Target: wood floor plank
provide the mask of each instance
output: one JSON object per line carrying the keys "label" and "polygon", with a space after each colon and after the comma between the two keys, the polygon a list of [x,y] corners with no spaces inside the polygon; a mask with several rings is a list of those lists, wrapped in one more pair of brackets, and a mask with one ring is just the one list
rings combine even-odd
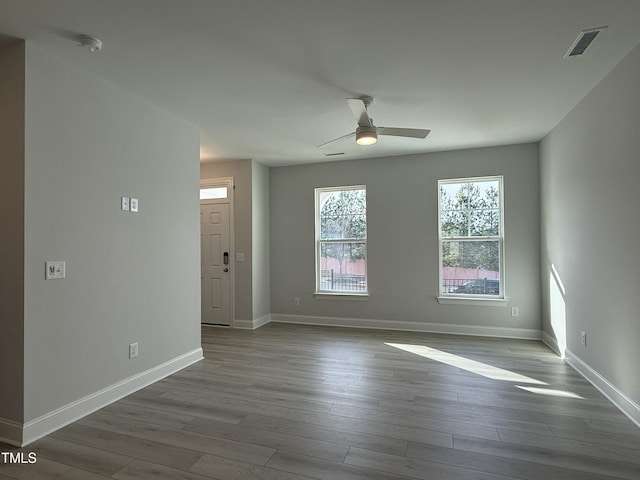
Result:
{"label": "wood floor plank", "polygon": [[200,452],[207,453],[239,460],[258,465],[264,465],[276,450],[268,447],[209,436],[183,430],[179,430],[140,422],[131,422],[126,427],[116,430],[119,433],[150,440],[171,446],[175,446]]}
{"label": "wood floor plank", "polygon": [[[381,330],[367,330],[270,323],[256,330],[202,328],[203,360],[110,405],[20,450],[37,452],[36,465],[0,465],[0,479],[25,480],[159,479],[164,480],[371,480],[450,479],[589,480],[640,479],[640,430],[581,376],[540,342]],[[421,345],[449,355],[426,357],[395,347],[391,344]],[[548,391],[540,392],[519,389],[534,383]],[[569,392],[578,394],[572,398],[554,395]]]}
{"label": "wood floor plank", "polygon": [[381,402],[379,409],[384,411],[419,416],[440,419],[451,419],[463,423],[468,423],[490,427],[497,429],[501,428],[518,431],[523,431],[541,434],[553,435],[553,434],[548,424],[531,421],[526,421],[503,417],[482,412],[469,412],[451,402],[436,402],[431,406],[416,405],[416,402]]}
{"label": "wood floor plank", "polygon": [[342,462],[347,454],[348,446],[341,444],[280,432],[276,430],[267,431],[243,425],[235,425],[204,419],[198,419],[182,429],[203,434],[211,437],[228,439],[253,445],[259,445],[277,450],[286,450],[338,462]]}
{"label": "wood floor plank", "polygon": [[175,468],[186,470],[198,460],[204,454],[192,450],[178,447],[174,445],[168,445],[127,435],[76,424],[72,424],[54,433],[51,437],[68,441],[124,455]]}
{"label": "wood floor plank", "polygon": [[509,477],[499,474],[494,474],[468,468],[464,468],[448,464],[418,460],[414,458],[397,456],[378,453],[356,448],[351,448],[344,463],[371,469],[418,479],[429,480],[435,478],[442,479],[471,480],[514,480],[514,477]]}
{"label": "wood floor plank", "polygon": [[75,468],[72,468],[57,478],[57,480],[107,480],[112,478],[86,471]]}
{"label": "wood floor plank", "polygon": [[268,467],[311,477],[316,479],[325,480],[406,480],[412,477],[403,476],[342,463],[332,462],[314,457],[306,456],[285,451],[277,452],[270,460],[267,465]]}
{"label": "wood floor plank", "polygon": [[178,470],[163,466],[139,460],[135,460],[120,470],[112,476],[113,479],[122,480],[209,480],[211,479],[195,473]]}
{"label": "wood floor plank", "polygon": [[499,439],[497,428],[483,426],[472,423],[465,423],[457,421],[451,417],[445,419],[414,415],[397,413],[379,409],[377,410],[357,409],[340,405],[336,405],[330,410],[329,414],[334,415],[351,417],[375,422],[395,425],[417,427],[428,431],[448,433],[452,434],[457,433],[475,437],[495,440]]}
{"label": "wood floor plank", "polygon": [[[56,479],[61,475],[73,468],[70,465],[40,456],[35,464],[13,464],[0,461],[0,475],[13,480],[49,480]],[[4,452],[22,452],[27,454],[33,451],[30,446],[22,449],[18,449],[8,446],[0,446],[0,449]]]}
{"label": "wood floor plank", "polygon": [[588,429],[588,427],[581,429],[563,427],[563,426],[550,425],[549,428],[554,436],[561,438],[586,441],[593,444],[598,444],[623,447],[631,447],[636,449],[640,448],[640,435],[617,432],[600,432]]}
{"label": "wood floor plank", "polygon": [[123,402],[118,402],[105,407],[100,411],[132,420],[142,421],[175,428],[179,428],[184,425],[190,423],[195,418],[194,416],[181,414],[141,407]]}
{"label": "wood floor plank", "polygon": [[500,438],[502,442],[551,449],[558,451],[617,461],[623,462],[638,463],[638,473],[640,473],[640,445],[635,445],[631,448],[600,443],[591,443],[586,441],[564,438],[544,436],[523,432],[518,432],[506,430],[499,430]]}
{"label": "wood floor plank", "polygon": [[255,401],[238,398],[230,398],[222,396],[211,395],[181,391],[172,390],[161,395],[161,399],[166,399],[183,404],[195,405],[207,408],[215,408],[235,412],[243,416],[247,414],[256,413],[260,413],[275,417],[285,417],[288,412],[289,408],[275,405],[268,402]]}
{"label": "wood floor plank", "polygon": [[204,455],[198,462],[189,469],[189,471],[195,473],[222,480],[314,480],[310,477],[296,474],[274,469],[241,462],[226,458],[209,455]]}
{"label": "wood floor plank", "polygon": [[479,453],[458,448],[446,448],[412,442],[408,446],[407,457],[428,461],[466,467],[485,472],[511,476],[525,480],[557,479],[562,480],[612,480],[617,477],[608,476],[546,464],[491,454]]}
{"label": "wood floor plank", "polygon": [[28,448],[36,453],[39,459],[41,457],[60,463],[105,476],[110,476],[132,461],[134,457],[114,453],[103,450],[48,436],[37,441]]}
{"label": "wood floor plank", "polygon": [[207,418],[222,421],[229,423],[238,423],[247,414],[233,409],[223,408],[216,406],[206,406],[184,402],[175,399],[159,397],[150,397],[146,398],[130,396],[121,400],[121,402],[141,407],[149,408],[201,418]]}
{"label": "wood floor plank", "polygon": [[421,442],[450,447],[452,446],[453,438],[452,434],[448,433],[427,430],[410,426],[398,425],[342,416],[326,414],[316,414],[293,410],[287,415],[287,419],[296,421],[305,422],[322,426],[361,433],[384,436],[400,440]]}
{"label": "wood floor plank", "polygon": [[288,432],[292,434],[348,446],[355,446],[369,450],[398,455],[405,455],[409,442],[380,435],[372,435],[324,427],[314,424],[255,415],[248,415],[240,424],[261,429],[270,432]]}
{"label": "wood floor plank", "polygon": [[637,480],[640,476],[640,470],[636,464],[583,455],[541,447],[512,443],[491,441],[459,436],[454,436],[454,448],[503,457],[522,460],[529,462],[555,466],[580,472],[585,472],[629,480]]}
{"label": "wood floor plank", "polygon": [[621,412],[608,408],[604,410],[589,409],[576,402],[572,404],[561,405],[545,403],[536,396],[532,396],[529,401],[498,399],[489,397],[473,395],[460,395],[459,398],[461,403],[476,403],[484,406],[503,407],[514,409],[519,409],[546,414],[556,414],[571,417],[599,419],[603,421],[627,424],[628,420]]}

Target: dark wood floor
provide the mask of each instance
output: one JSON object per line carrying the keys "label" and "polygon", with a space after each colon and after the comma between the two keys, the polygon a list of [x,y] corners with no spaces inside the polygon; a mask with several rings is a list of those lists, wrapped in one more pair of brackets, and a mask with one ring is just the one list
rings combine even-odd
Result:
{"label": "dark wood floor", "polygon": [[47,479],[75,480],[116,479],[325,480],[456,479],[516,479],[547,480],[640,479],[640,430],[580,376],[540,342],[397,332],[269,324],[255,331],[203,328],[205,360],[111,405],[28,446],[22,451],[37,453],[37,464],[14,466],[0,464],[0,479]]}

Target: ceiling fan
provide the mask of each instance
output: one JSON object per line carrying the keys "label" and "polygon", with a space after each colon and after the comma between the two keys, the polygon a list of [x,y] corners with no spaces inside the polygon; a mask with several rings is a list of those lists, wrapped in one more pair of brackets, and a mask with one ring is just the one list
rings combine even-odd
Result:
{"label": "ceiling fan", "polygon": [[379,127],[374,125],[372,119],[369,115],[367,110],[374,100],[371,96],[363,96],[358,98],[347,98],[346,100],[348,105],[356,119],[358,126],[354,132],[348,134],[318,145],[318,148],[322,148],[335,142],[355,136],[357,145],[374,145],[378,140],[378,135],[417,138],[424,139],[430,133],[430,129],[421,129],[390,127]]}

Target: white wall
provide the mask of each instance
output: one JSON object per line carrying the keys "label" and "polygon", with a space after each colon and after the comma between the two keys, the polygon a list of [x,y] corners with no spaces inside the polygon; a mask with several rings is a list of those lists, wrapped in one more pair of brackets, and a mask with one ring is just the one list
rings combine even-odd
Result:
{"label": "white wall", "polygon": [[[27,43],[26,70],[25,242],[24,286],[25,372],[24,421],[28,423],[108,387],[200,349],[200,307],[198,165],[199,134],[197,128],[167,112],[95,76],[66,63]],[[45,260],[66,260],[67,279],[44,281]],[[120,196],[134,196],[140,199],[140,213],[120,212]],[[128,360],[128,344],[139,341],[139,359]]]}
{"label": "white wall", "polygon": [[[602,388],[640,423],[640,383],[638,373],[640,362],[640,225],[638,185],[640,176],[638,124],[640,119],[640,47],[636,47],[541,143],[542,274],[544,305],[543,326],[548,342],[555,344],[558,328],[551,325],[566,315],[568,359]],[[553,263],[566,289],[565,296],[558,301],[557,290],[550,278],[550,268]],[[581,346],[580,332],[587,333],[587,347]]]}
{"label": "white wall", "polygon": [[[345,161],[271,169],[271,309],[274,319],[280,320],[359,325],[529,337],[540,334],[540,317],[538,155],[538,144],[522,145],[365,160]],[[504,175],[505,203],[506,292],[509,300],[507,307],[476,307],[438,304],[437,183],[438,179],[489,175]],[[314,265],[314,187],[365,184],[367,188],[368,242],[368,276],[370,297],[368,301],[314,299],[315,280]],[[520,307],[520,317],[510,317],[510,306]],[[300,297],[300,307],[293,306],[292,297]]]}

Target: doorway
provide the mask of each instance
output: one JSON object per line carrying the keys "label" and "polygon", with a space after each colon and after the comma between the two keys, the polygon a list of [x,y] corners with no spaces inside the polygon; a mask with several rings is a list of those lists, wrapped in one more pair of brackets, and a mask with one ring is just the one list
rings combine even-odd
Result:
{"label": "doorway", "polygon": [[231,326],[233,314],[232,302],[233,292],[232,237],[232,223],[233,219],[232,208],[233,179],[228,178],[201,180],[200,193],[201,245],[201,321],[202,325],[219,326]]}

